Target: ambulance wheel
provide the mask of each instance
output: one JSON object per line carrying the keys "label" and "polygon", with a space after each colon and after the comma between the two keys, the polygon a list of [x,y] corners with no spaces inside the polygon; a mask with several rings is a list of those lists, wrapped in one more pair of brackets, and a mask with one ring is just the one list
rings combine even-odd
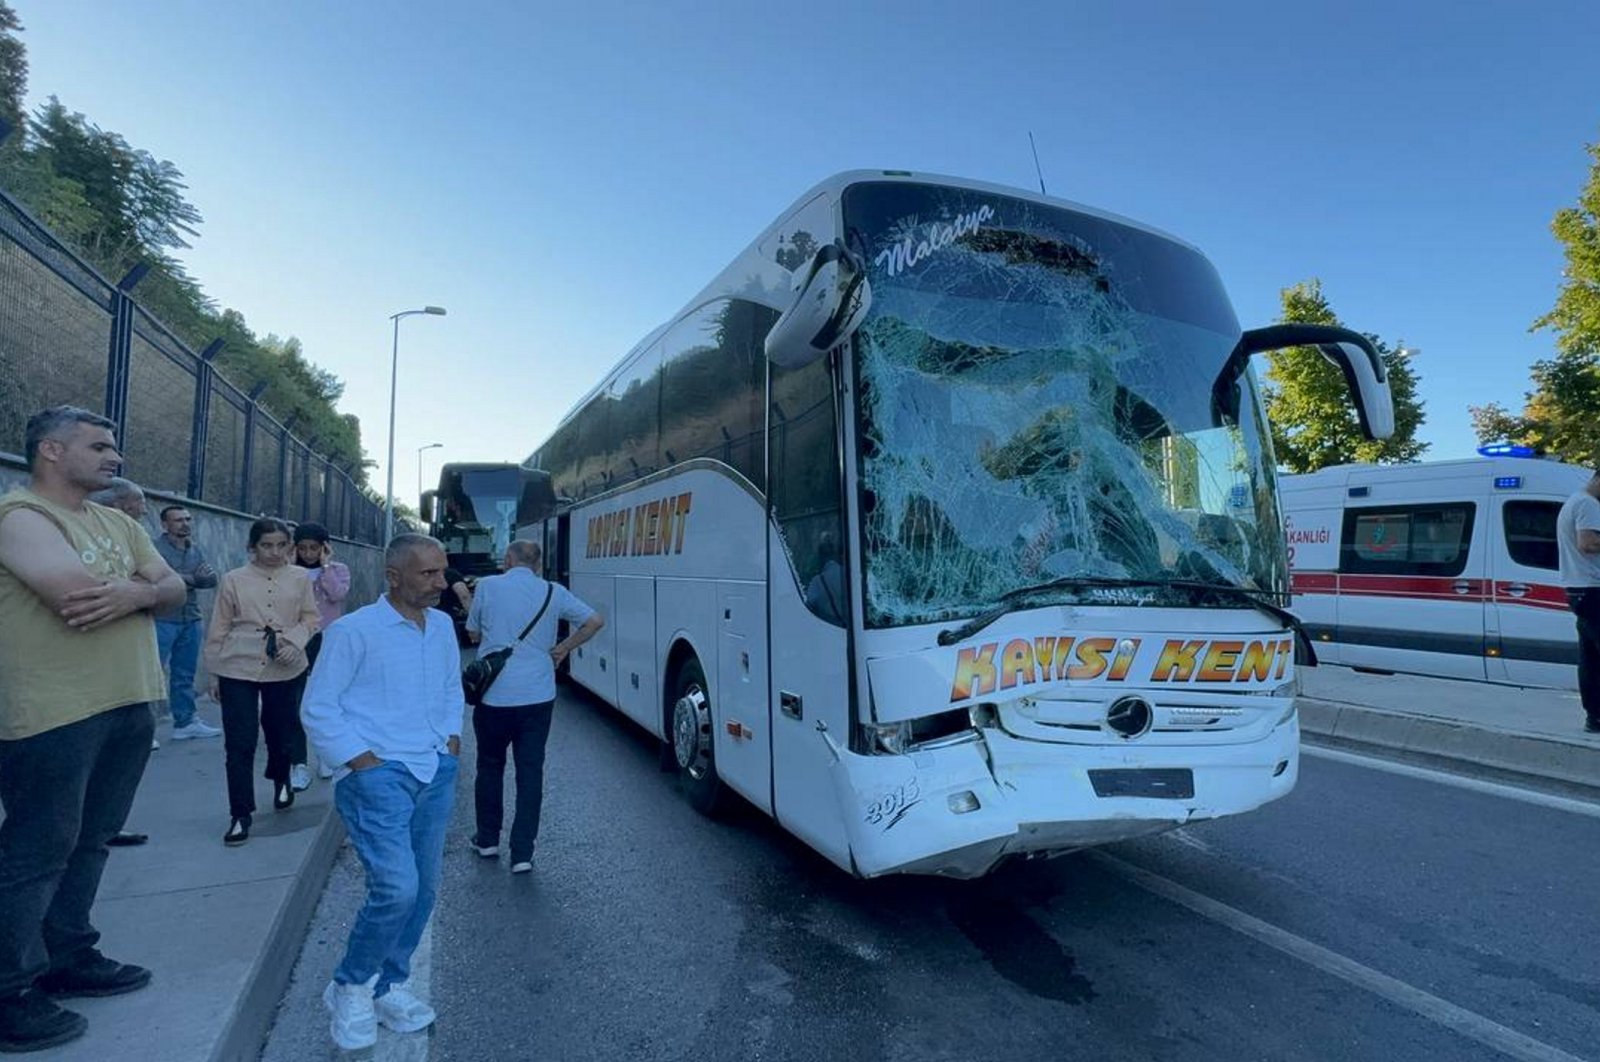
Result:
{"label": "ambulance wheel", "polygon": [[708,816],[715,816],[726,803],[726,791],[717,773],[714,758],[713,712],[707,685],[699,661],[691,657],[679,667],[673,683],[670,725],[671,743],[681,788],[693,808]]}

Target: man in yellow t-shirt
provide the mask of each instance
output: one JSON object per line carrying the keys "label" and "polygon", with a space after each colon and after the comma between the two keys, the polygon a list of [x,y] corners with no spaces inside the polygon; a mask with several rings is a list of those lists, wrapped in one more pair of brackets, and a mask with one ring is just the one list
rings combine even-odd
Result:
{"label": "man in yellow t-shirt", "polygon": [[137,523],[121,512],[87,501],[89,494],[106,486],[121,464],[110,420],[76,407],[57,406],[30,417],[24,441],[31,481],[0,499],[0,800],[6,815],[0,826],[0,1051],[34,1050],[75,1039],[87,1029],[86,1019],[54,1002],[57,997],[114,995],[142,988],[152,979],[149,970],[103,957],[89,917],[107,856],[106,841],[124,825],[149,753],[153,727],[149,704],[165,695],[151,611],[181,604],[186,590]]}

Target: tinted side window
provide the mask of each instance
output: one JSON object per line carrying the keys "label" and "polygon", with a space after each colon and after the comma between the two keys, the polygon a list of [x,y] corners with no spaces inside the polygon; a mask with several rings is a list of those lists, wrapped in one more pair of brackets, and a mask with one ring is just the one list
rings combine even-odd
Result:
{"label": "tinted side window", "polygon": [[609,406],[609,424],[612,435],[611,471],[614,485],[620,485],[648,475],[661,467],[659,456],[659,429],[661,386],[661,345],[654,344],[622,369],[601,399]]}
{"label": "tinted side window", "polygon": [[719,300],[694,311],[670,330],[665,339],[662,356],[660,458],[664,467],[697,458],[712,458],[733,467],[760,490],[765,489],[762,439],[765,359],[760,344],[776,315],[770,310],[739,300]]}
{"label": "tinted side window", "polygon": [[1476,506],[1471,503],[1447,503],[1421,506],[1394,506],[1347,509],[1344,516],[1340,569],[1341,573],[1446,576],[1459,575],[1466,567]]}
{"label": "tinted side window", "polygon": [[1556,525],[1561,503],[1542,501],[1510,501],[1505,504],[1503,512],[1504,531],[1510,556],[1513,562],[1525,566],[1555,571],[1559,569]]}
{"label": "tinted side window", "polygon": [[843,626],[849,615],[841,551],[844,540],[836,418],[831,358],[824,358],[792,371],[773,367],[770,433],[772,511],[808,608],[825,621]]}

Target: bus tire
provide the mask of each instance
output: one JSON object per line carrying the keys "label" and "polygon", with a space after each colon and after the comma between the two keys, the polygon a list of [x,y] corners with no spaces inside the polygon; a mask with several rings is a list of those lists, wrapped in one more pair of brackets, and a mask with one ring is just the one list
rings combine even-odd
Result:
{"label": "bus tire", "polygon": [[680,785],[691,806],[706,816],[715,816],[725,804],[726,792],[715,767],[713,715],[709,691],[700,663],[691,656],[677,669],[673,684],[669,733]]}

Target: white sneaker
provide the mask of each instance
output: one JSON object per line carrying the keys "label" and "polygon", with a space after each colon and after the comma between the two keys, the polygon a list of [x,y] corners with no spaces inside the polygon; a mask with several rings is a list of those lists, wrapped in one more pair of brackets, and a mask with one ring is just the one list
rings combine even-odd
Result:
{"label": "white sneaker", "polygon": [[331,1014],[330,1033],[336,1045],[343,1050],[356,1050],[372,1046],[377,1042],[377,1024],[372,989],[375,978],[364,984],[346,985],[331,981],[324,990],[323,1000]]}
{"label": "white sneaker", "polygon": [[499,853],[499,844],[481,845],[474,841],[469,841],[469,845],[481,858],[497,858]]}
{"label": "white sneaker", "polygon": [[158,739],[153,737],[150,746],[151,751],[157,750],[161,747]]}
{"label": "white sneaker", "polygon": [[411,1033],[425,1029],[436,1021],[436,1013],[434,1009],[411,993],[405,983],[396,983],[391,985],[386,993],[372,1002],[379,1022],[396,1033]]}
{"label": "white sneaker", "polygon": [[303,791],[309,788],[312,783],[312,778],[307,766],[303,764],[292,764],[290,778],[291,788],[295,791]]}
{"label": "white sneaker", "polygon": [[181,727],[174,727],[170,738],[175,741],[219,737],[222,733],[221,729],[213,727],[196,717],[189,723]]}
{"label": "white sneaker", "polygon": [[530,873],[533,868],[531,861],[521,861],[512,864],[509,871],[513,874],[517,874]]}
{"label": "white sneaker", "polygon": [[334,772],[334,766],[328,763],[319,761],[318,776],[325,780],[333,778]]}

